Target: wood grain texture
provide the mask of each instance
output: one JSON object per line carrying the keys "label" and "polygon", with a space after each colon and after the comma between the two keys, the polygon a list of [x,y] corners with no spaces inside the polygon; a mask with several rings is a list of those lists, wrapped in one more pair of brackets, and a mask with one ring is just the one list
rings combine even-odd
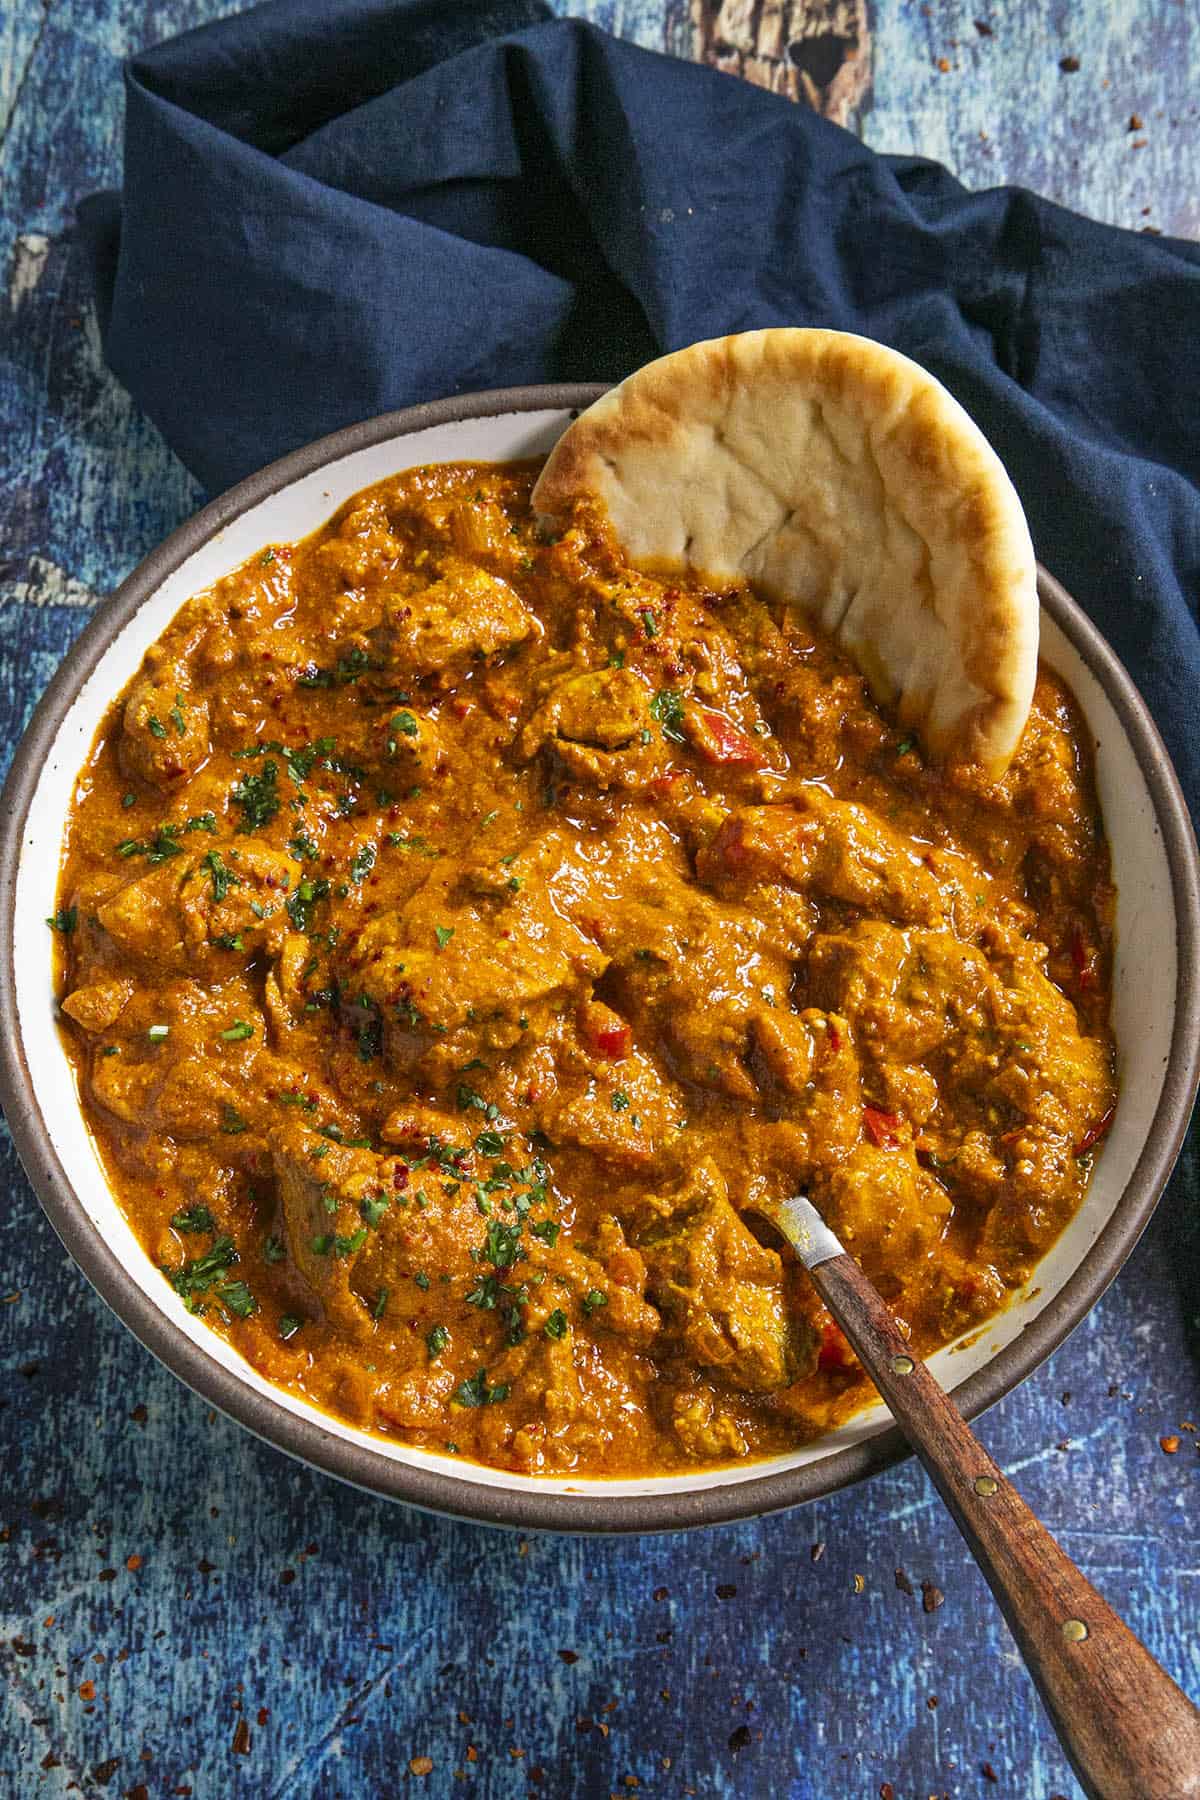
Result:
{"label": "wood grain texture", "polygon": [[[889,1782],[899,1800],[1042,1800],[1079,1793],[977,1573],[916,1464],[798,1514],[687,1538],[620,1543],[521,1540],[393,1509],[309,1474],[209,1412],[129,1338],[66,1260],[4,1141],[0,1143],[0,1666],[0,1797],[192,1793],[199,1800],[372,1800],[405,1793],[590,1800],[613,1793],[774,1800],[873,1800]],[[119,180],[122,55],[229,9],[215,0],[11,0],[0,14],[0,742],[2,760],[90,605],[199,502],[198,488],[105,370],[72,221],[79,196]],[[1168,0],[1013,0],[978,13],[994,35],[977,34],[969,7],[885,0],[871,9],[872,91],[859,123],[873,145],[941,156],[972,186],[1017,179],[1111,222],[1198,233],[1195,150],[1200,44],[1195,8]],[[1131,1265],[1071,1341],[982,1425],[987,1447],[1175,1678],[1200,1693],[1197,1436],[1180,1426],[1200,1419],[1200,1177],[1195,1146]],[[686,0],[588,0],[573,9],[639,43],[692,55],[694,25]]]}
{"label": "wood grain texture", "polygon": [[924,1364],[912,1355],[897,1321],[853,1258],[844,1252],[810,1268],[810,1278],[917,1453],[993,1591],[1062,1744],[1090,1800],[1196,1800],[1200,1794],[1200,1714],[1048,1532],[982,1446]]}

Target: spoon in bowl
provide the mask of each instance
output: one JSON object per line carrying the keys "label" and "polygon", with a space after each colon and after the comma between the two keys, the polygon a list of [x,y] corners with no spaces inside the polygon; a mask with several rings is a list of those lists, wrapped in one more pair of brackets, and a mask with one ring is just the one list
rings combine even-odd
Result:
{"label": "spoon in bowl", "polygon": [[795,1249],[820,1295],[930,1476],[993,1591],[1072,1766],[1090,1800],[1200,1800],[1200,1712],[1098,1594],[1012,1487],[923,1363],[913,1355],[882,1297],[807,1199],[798,1197],[761,1212]]}

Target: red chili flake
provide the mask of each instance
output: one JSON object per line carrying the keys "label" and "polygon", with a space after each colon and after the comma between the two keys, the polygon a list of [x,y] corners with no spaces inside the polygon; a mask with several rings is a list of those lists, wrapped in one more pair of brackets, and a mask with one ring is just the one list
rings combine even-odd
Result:
{"label": "red chili flake", "polygon": [[880,1785],[879,1792],[880,1800],[895,1800],[895,1790],[892,1783],[885,1781]]}
{"label": "red chili flake", "polygon": [[565,1664],[569,1666],[575,1664],[579,1659],[577,1653],[569,1649],[560,1649],[558,1653],[560,1660]]}
{"label": "red chili flake", "polygon": [[87,1679],[80,1684],[78,1688],[78,1696],[85,1701],[92,1701],[95,1697],[95,1684],[91,1679]]}
{"label": "red chili flake", "polygon": [[61,1766],[61,1760],[52,1752],[48,1752],[45,1757],[41,1760],[40,1767],[44,1770],[49,1770]]}
{"label": "red chili flake", "polygon": [[116,1570],[107,1568],[100,1571],[97,1578],[99,1581],[107,1583],[116,1580]]}
{"label": "red chili flake", "polygon": [[994,1783],[998,1782],[998,1777],[990,1762],[984,1762],[981,1766],[981,1774],[985,1780]]}
{"label": "red chili flake", "polygon": [[244,1715],[238,1719],[231,1745],[231,1753],[238,1755],[249,1755],[251,1744],[251,1734],[248,1722]]}
{"label": "red chili flake", "polygon": [[863,1106],[863,1123],[870,1140],[876,1147],[885,1148],[897,1147],[901,1141],[900,1133],[903,1122],[899,1116],[870,1106]]}
{"label": "red chili flake", "polygon": [[93,1766],[91,1773],[94,1780],[102,1786],[106,1785],[111,1779],[119,1765],[121,1758],[117,1756],[105,1760]]}
{"label": "red chili flake", "polygon": [[1086,1132],[1074,1148],[1075,1157],[1080,1158],[1089,1152],[1108,1132],[1114,1119],[1116,1107],[1112,1105]]}
{"label": "red chili flake", "polygon": [[980,36],[986,37],[990,37],[994,35],[993,28],[989,23],[983,20],[977,19],[974,22],[975,29]]}
{"label": "red chili flake", "polygon": [[1077,922],[1072,925],[1069,940],[1069,953],[1076,972],[1077,984],[1081,992],[1091,989],[1096,984],[1095,953],[1086,943],[1081,925]]}
{"label": "red chili flake", "polygon": [[895,1584],[897,1589],[909,1597],[914,1597],[914,1590],[911,1582],[903,1568],[897,1568],[895,1572]]}
{"label": "red chili flake", "polygon": [[835,1024],[830,1019],[827,1023],[827,1035],[830,1048],[835,1053],[840,1050],[842,1041],[840,1032]]}
{"label": "red chili flake", "polygon": [[655,1589],[652,1597],[654,1601],[660,1603],[666,1600],[669,1596],[669,1589],[663,1585]]}
{"label": "red chili flake", "polygon": [[267,1724],[270,1716],[269,1709],[265,1707],[259,1707],[256,1717],[258,1726],[263,1727]]}
{"label": "red chili flake", "polygon": [[290,1568],[286,1568],[280,1572],[279,1580],[282,1585],[289,1585],[295,1581],[296,1577],[295,1571]]}

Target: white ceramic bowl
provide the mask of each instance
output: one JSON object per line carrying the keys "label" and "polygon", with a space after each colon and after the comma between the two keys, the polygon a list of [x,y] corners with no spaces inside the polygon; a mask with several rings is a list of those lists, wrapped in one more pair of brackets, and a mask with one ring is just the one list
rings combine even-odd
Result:
{"label": "white ceramic bowl", "polygon": [[[415,1449],[362,1432],[273,1387],[188,1311],[142,1250],[109,1190],[77,1101],[73,1075],[58,1034],[46,916],[53,913],[64,823],[75,781],[108,704],[186,598],[244,562],[261,544],[306,536],[357,490],[418,463],[471,459],[502,461],[545,453],[571,417],[599,388],[509,390],[438,403],[352,427],[280,461],[215,501],[149,557],[97,614],[56,675],[21,744],[0,807],[0,1094],[24,1165],[59,1235],[101,1294],[144,1343],[196,1391],[269,1441],[350,1482],[422,1506],[493,1523],[590,1531],[668,1529],[753,1515],[825,1494],[895,1460],[905,1448],[881,1404],[803,1450],[744,1466],[639,1480],[526,1478]],[[1102,639],[1054,581],[1042,575],[1042,652],[1080,701],[1095,743],[1098,781],[1118,889],[1114,1024],[1119,1050],[1120,1098],[1082,1208],[1010,1308],[977,1335],[936,1355],[931,1366],[970,1416],[992,1403],[1032,1370],[1080,1319],[1120,1267],[1157,1202],[1183,1137],[1200,1067],[1197,952],[1200,947],[1200,888],[1194,839],[1168,757],[1132,683]]]}

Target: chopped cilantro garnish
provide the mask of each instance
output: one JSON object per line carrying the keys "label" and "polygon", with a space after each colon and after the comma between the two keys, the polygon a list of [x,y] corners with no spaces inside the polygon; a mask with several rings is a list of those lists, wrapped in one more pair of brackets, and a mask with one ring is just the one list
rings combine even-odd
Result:
{"label": "chopped cilantro garnish", "polygon": [[207,1205],[199,1204],[189,1208],[180,1210],[173,1215],[170,1221],[172,1228],[186,1234],[195,1234],[212,1232],[216,1226],[213,1216]]}
{"label": "chopped cilantro garnish", "polygon": [[380,1193],[376,1196],[365,1196],[360,1203],[360,1215],[369,1227],[376,1227],[389,1209],[389,1201]]}
{"label": "chopped cilantro garnish", "polygon": [[223,1134],[230,1135],[240,1135],[248,1129],[248,1122],[236,1110],[230,1103],[223,1103],[220,1129]]}
{"label": "chopped cilantro garnish", "polygon": [[454,936],[455,928],[438,925],[435,929],[435,936],[439,948],[445,948]]}
{"label": "chopped cilantro garnish", "polygon": [[501,1134],[493,1130],[484,1130],[478,1134],[475,1140],[475,1148],[481,1155],[492,1158],[500,1156],[503,1152],[505,1147],[505,1139]]}
{"label": "chopped cilantro garnish", "polygon": [[350,864],[350,879],[356,884],[361,884],[370,873],[374,866],[377,854],[375,844],[365,842],[356,852]]}
{"label": "chopped cilantro garnish", "polygon": [[156,715],[149,715],[146,722],[150,733],[157,739],[164,739],[167,735],[165,727]]}
{"label": "chopped cilantro garnish", "polygon": [[590,1316],[593,1311],[608,1304],[608,1296],[601,1290],[592,1287],[584,1297],[581,1302],[584,1314]]}
{"label": "chopped cilantro garnish", "polygon": [[647,607],[639,609],[639,613],[647,638],[653,640],[659,635],[658,621],[653,609]]}
{"label": "chopped cilantro garnish", "polygon": [[322,669],[314,665],[298,678],[298,685],[303,688],[326,688],[354,683],[370,665],[367,652],[353,645],[344,655],[339,657],[334,669]]}
{"label": "chopped cilantro garnish", "polygon": [[278,1328],[280,1338],[286,1342],[296,1335],[301,1329],[304,1322],[299,1316],[292,1314],[285,1314],[280,1318]]}
{"label": "chopped cilantro garnish", "polygon": [[569,1330],[569,1326],[565,1313],[560,1309],[556,1308],[549,1315],[543,1324],[543,1331],[548,1338],[556,1340],[563,1338]]}
{"label": "chopped cilantro garnish", "polygon": [[474,1408],[502,1402],[509,1397],[510,1388],[509,1384],[498,1384],[489,1388],[486,1368],[480,1368],[474,1376],[462,1381],[452,1397],[454,1403],[466,1408]]}
{"label": "chopped cilantro garnish", "polygon": [[521,1233],[521,1224],[507,1225],[494,1218],[488,1222],[484,1251],[487,1260],[498,1267],[509,1267],[520,1258],[519,1240]]}
{"label": "chopped cilantro garnish", "polygon": [[682,729],[683,719],[683,697],[677,689],[666,688],[657,691],[650,704],[650,715],[661,724],[664,737],[680,743],[685,741]]}
{"label": "chopped cilantro garnish", "polygon": [[277,786],[277,765],[272,761],[267,761],[259,774],[245,776],[231,791],[230,799],[241,809],[242,816],[237,828],[241,833],[250,834],[265,828],[278,813],[281,802]]}
{"label": "chopped cilantro garnish", "polygon": [[548,1247],[554,1248],[562,1227],[556,1222],[551,1220],[541,1220],[530,1224],[530,1230],[534,1236],[546,1243]]}
{"label": "chopped cilantro garnish", "polygon": [[225,900],[231,887],[238,884],[238,878],[226,865],[219,851],[212,849],[204,856],[203,865],[210,873],[211,885],[211,896],[214,903],[219,904]]}
{"label": "chopped cilantro garnish", "polygon": [[183,700],[180,694],[176,692],[175,703],[168,716],[178,736],[183,737],[186,733],[186,724],[183,711]]}
{"label": "chopped cilantro garnish", "polygon": [[270,1235],[264,1241],[261,1252],[263,1260],[270,1264],[274,1264],[283,1261],[286,1256],[286,1250],[281,1240],[276,1235]]}
{"label": "chopped cilantro garnish", "polygon": [[377,1321],[381,1319],[385,1311],[390,1292],[389,1286],[381,1287],[371,1308],[371,1315]]}
{"label": "chopped cilantro garnish", "polygon": [[216,1296],[219,1302],[237,1317],[243,1319],[250,1318],[258,1309],[258,1304],[251,1291],[243,1280],[220,1284],[216,1290]]}
{"label": "chopped cilantro garnish", "polygon": [[627,1110],[630,1105],[630,1097],[624,1090],[619,1089],[612,1091],[611,1102],[612,1110],[619,1113]]}
{"label": "chopped cilantro garnish", "polygon": [[446,1325],[438,1323],[426,1335],[426,1346],[431,1359],[436,1359],[450,1342],[450,1333]]}
{"label": "chopped cilantro garnish", "polygon": [[186,1262],[177,1269],[165,1271],[177,1293],[183,1297],[192,1311],[198,1310],[195,1302],[199,1296],[208,1292],[218,1280],[223,1271],[238,1260],[238,1253],[230,1236],[222,1235],[200,1256]]}
{"label": "chopped cilantro garnish", "polygon": [[54,931],[68,935],[76,929],[78,916],[77,908],[60,908],[56,910],[55,914],[46,920],[47,925]]}
{"label": "chopped cilantro garnish", "polygon": [[319,853],[319,847],[306,832],[300,831],[288,841],[288,848],[299,860],[308,860],[315,859]]}
{"label": "chopped cilantro garnish", "polygon": [[238,1019],[231,1026],[219,1034],[222,1041],[231,1042],[238,1042],[247,1040],[254,1036],[254,1027],[244,1020]]}

